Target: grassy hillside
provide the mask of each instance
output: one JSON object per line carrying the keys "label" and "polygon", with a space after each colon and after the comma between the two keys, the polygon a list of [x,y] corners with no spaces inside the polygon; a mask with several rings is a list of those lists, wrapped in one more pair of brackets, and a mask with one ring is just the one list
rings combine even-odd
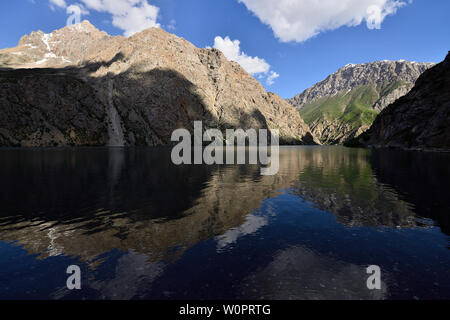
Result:
{"label": "grassy hillside", "polygon": [[[372,108],[379,99],[388,95],[398,88],[407,84],[399,81],[390,84],[382,85],[371,84],[358,87],[348,92],[341,92],[335,95],[322,98],[304,107],[299,111],[305,122],[310,126],[319,122],[324,122],[324,127],[332,123],[335,130],[342,130],[343,126],[348,133],[356,131],[362,127],[370,127],[379,113],[379,111]],[[328,136],[322,136],[322,132],[314,132],[319,136],[323,143],[332,143],[333,139]],[[320,127],[319,131],[324,129]]]}
{"label": "grassy hillside", "polygon": [[370,85],[360,87],[347,93],[343,92],[331,97],[326,97],[318,100],[311,104],[304,107],[300,112],[301,115],[306,122],[310,124],[319,119],[324,118],[330,121],[339,119],[349,124],[353,124],[357,125],[362,124],[369,124],[375,119],[377,112],[372,109],[373,104],[378,100],[379,96],[374,85]]}

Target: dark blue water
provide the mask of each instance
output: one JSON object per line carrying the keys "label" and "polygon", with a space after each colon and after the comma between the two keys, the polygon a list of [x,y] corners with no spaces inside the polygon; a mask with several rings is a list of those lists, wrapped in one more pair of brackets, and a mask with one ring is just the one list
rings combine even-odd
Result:
{"label": "dark blue water", "polygon": [[[260,176],[259,166],[173,166],[168,149],[80,149],[0,150],[0,299],[407,299],[450,299],[450,293],[450,213],[450,154],[363,150],[329,147],[285,147],[280,152],[280,173],[275,176]],[[81,267],[82,290],[72,292],[66,288],[67,266],[76,264]],[[366,267],[377,264],[381,269],[382,290],[368,290]]]}

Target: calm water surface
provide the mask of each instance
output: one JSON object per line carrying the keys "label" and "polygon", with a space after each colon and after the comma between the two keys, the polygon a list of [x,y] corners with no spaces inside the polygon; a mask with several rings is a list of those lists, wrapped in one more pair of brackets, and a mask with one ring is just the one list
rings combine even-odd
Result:
{"label": "calm water surface", "polygon": [[[348,299],[450,299],[450,154],[358,150],[335,147],[285,147],[280,151],[280,173],[275,176],[260,176],[259,166],[173,166],[170,160],[170,150],[153,148],[133,149],[78,149],[0,150],[0,299]],[[82,268],[82,291],[69,291],[66,287],[66,268],[74,263]],[[366,268],[370,265],[379,265],[382,271],[382,290],[368,291]]]}

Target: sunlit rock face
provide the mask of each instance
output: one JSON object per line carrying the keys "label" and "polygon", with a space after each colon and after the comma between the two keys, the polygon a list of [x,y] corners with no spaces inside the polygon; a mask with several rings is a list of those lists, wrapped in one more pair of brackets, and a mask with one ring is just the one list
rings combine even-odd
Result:
{"label": "sunlit rock face", "polygon": [[[147,29],[128,38],[106,35],[86,21],[80,24],[66,27],[48,34],[36,32],[22,38],[17,48],[0,50],[0,86],[2,115],[0,119],[0,146],[51,146],[72,145],[151,146],[168,144],[173,130],[180,128],[193,129],[193,121],[202,121],[208,128],[279,129],[281,143],[298,144],[316,144],[317,141],[295,109],[276,94],[266,92],[263,86],[237,63],[228,61],[218,49],[200,49],[183,39],[157,28]],[[64,117],[60,114],[66,108],[70,108],[70,116]]]}
{"label": "sunlit rock face", "polygon": [[94,54],[102,47],[107,46],[109,42],[120,41],[124,39],[123,37],[111,37],[104,32],[100,31],[87,21],[83,21],[82,23],[65,27],[47,34],[41,31],[34,32],[21,38],[17,47],[0,50],[0,67],[17,68],[34,68],[57,67],[72,65],[76,65],[84,60],[87,55]]}

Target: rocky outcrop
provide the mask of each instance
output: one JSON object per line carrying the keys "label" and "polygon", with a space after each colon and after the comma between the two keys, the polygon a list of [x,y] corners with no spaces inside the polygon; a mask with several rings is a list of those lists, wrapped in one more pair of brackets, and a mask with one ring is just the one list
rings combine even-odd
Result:
{"label": "rocky outcrop", "polygon": [[108,36],[86,21],[74,26],[69,26],[51,33],[35,32],[22,38],[18,47],[0,51],[0,90],[1,94],[0,145],[4,146],[127,145],[151,146],[168,144],[173,130],[180,128],[192,130],[194,121],[202,121],[206,128],[279,129],[281,143],[316,144],[315,140],[308,127],[293,107],[275,94],[267,93],[261,84],[236,63],[228,61],[222,53],[215,49],[200,49],[183,39],[156,28],[147,29],[129,38]]}
{"label": "rocky outcrop", "polygon": [[360,135],[367,130],[370,126],[364,124],[356,128],[350,124],[341,121],[337,119],[330,121],[327,119],[319,119],[310,124],[310,128],[312,132],[320,138],[323,143],[332,145],[341,144],[346,141],[352,138]]}
{"label": "rocky outcrop", "polygon": [[373,105],[373,109],[381,112],[384,109],[389,105],[393,103],[397,100],[405,95],[413,88],[413,84],[411,83],[405,83],[404,85],[400,86],[397,88],[379,98],[377,102]]}
{"label": "rocky outcrop", "polygon": [[450,52],[444,61],[426,72],[418,79],[414,88],[405,96],[401,98],[382,111],[375,121],[370,130],[359,139],[361,143],[367,146],[378,147],[387,147],[407,149],[432,150],[437,150],[450,151],[450,131],[449,127],[450,119]]}
{"label": "rocky outcrop", "polygon": [[373,122],[377,114],[390,104],[410,91],[418,77],[433,64],[402,61],[382,61],[378,62],[356,65],[351,64],[344,67],[324,80],[288,101],[298,109],[301,115],[309,125],[313,133],[325,144],[341,144],[367,130]]}

